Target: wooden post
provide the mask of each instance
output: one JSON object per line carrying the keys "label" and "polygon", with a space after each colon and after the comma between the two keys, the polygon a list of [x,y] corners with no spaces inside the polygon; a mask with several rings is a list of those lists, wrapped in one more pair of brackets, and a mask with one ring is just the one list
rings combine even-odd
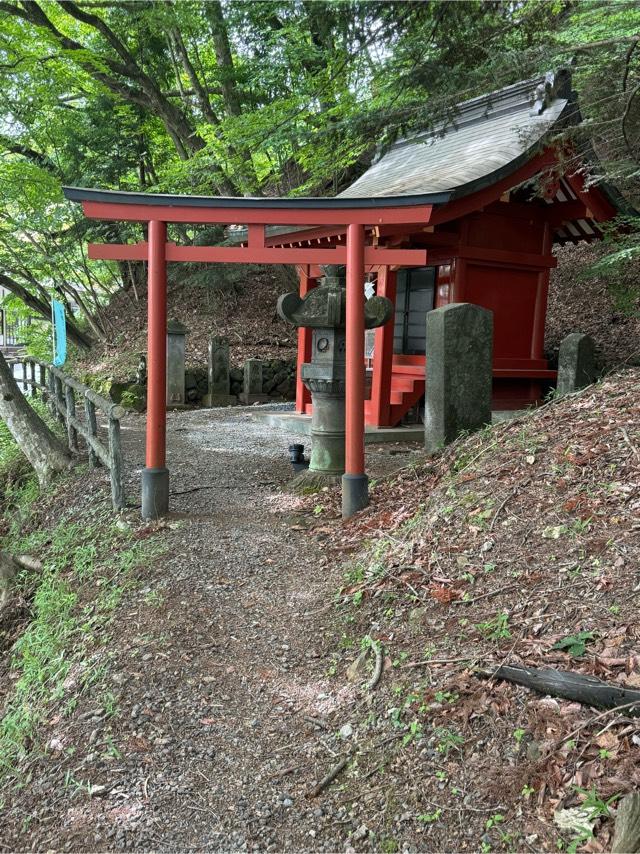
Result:
{"label": "wooden post", "polygon": [[[311,358],[312,330],[306,327],[298,327],[296,387],[296,412],[305,414],[307,405],[311,403],[311,394],[304,384],[301,377],[301,367],[303,363],[309,362]],[[300,269],[299,276],[299,294],[302,299],[317,283],[317,279],[311,277],[310,268],[308,265]]]}
{"label": "wooden post", "polygon": [[[45,391],[46,383],[46,369],[44,364],[38,364],[39,374],[39,380],[41,387],[41,397],[44,402],[46,399],[46,389]],[[36,364],[34,361],[34,373]]]}
{"label": "wooden post", "polygon": [[157,518],[167,514],[169,502],[169,473],[166,467],[166,372],[167,332],[166,223],[152,219],[149,223],[148,274],[148,366],[146,444],[146,464],[142,474],[142,518]]}
{"label": "wooden post", "polygon": [[108,429],[109,437],[110,469],[112,500],[114,508],[119,510],[125,507],[125,497],[122,473],[123,469],[120,426],[119,420],[110,417]]}
{"label": "wooden post", "polygon": [[26,359],[22,361],[22,380],[23,392],[26,396],[29,387],[28,378],[28,372],[27,370],[28,362]]}
{"label": "wooden post", "polygon": [[[370,423],[376,426],[390,426],[390,407],[393,361],[393,347],[395,315],[386,324],[375,330],[371,400]],[[379,270],[376,295],[386,297],[392,301],[395,307],[396,295],[396,282],[397,274],[386,266]]]}
{"label": "wooden post", "polygon": [[58,376],[54,375],[55,390],[55,394],[57,402],[56,413],[58,421],[63,425],[66,421],[65,415],[66,407],[66,403],[64,394],[62,381]]}
{"label": "wooden post", "polygon": [[77,431],[72,422],[75,418],[76,411],[75,402],[75,394],[73,388],[65,383],[64,387],[66,411],[66,422],[69,448],[74,451],[78,451],[78,436]]}
{"label": "wooden post", "polygon": [[[88,433],[91,438],[96,438],[97,434],[97,428],[96,409],[94,403],[85,396],[84,401],[85,418],[86,418]],[[100,461],[90,443],[87,441],[88,449],[89,462],[92,468],[96,468],[100,465]]]}
{"label": "wooden post", "polygon": [[55,381],[55,375],[49,368],[47,378],[47,383],[49,391],[49,409],[52,417],[57,418],[56,399],[56,391],[57,387]]}
{"label": "wooden post", "polygon": [[36,385],[37,381],[36,376],[36,364],[34,360],[30,360],[29,364],[30,368],[30,377],[31,381],[30,383],[32,391],[32,396],[34,399],[38,397],[38,390]]}
{"label": "wooden post", "polygon": [[[539,272],[534,313],[530,355],[532,359],[544,359],[544,338],[550,276],[550,272],[548,268]],[[549,224],[545,222],[542,252],[545,256],[550,253],[552,248],[552,236]]]}
{"label": "wooden post", "polygon": [[364,225],[350,224],[347,229],[346,316],[346,345],[345,472],[342,478],[342,518],[348,518],[368,505],[368,479],[365,473],[364,448],[364,387],[365,383],[364,356]]}

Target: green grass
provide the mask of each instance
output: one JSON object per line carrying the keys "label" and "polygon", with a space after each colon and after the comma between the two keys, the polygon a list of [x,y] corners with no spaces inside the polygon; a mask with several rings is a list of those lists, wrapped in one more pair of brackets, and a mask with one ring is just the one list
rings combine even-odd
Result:
{"label": "green grass", "polygon": [[51,715],[54,706],[64,714],[70,714],[76,707],[79,695],[104,678],[111,658],[105,647],[110,639],[110,626],[115,610],[126,591],[135,585],[135,569],[160,552],[153,539],[135,540],[130,532],[119,529],[109,510],[97,512],[88,507],[82,522],[63,518],[52,531],[34,531],[19,541],[20,551],[37,554],[43,564],[42,572],[23,571],[16,581],[26,598],[32,597],[32,621],[14,646],[11,664],[12,670],[18,677],[6,704],[4,716],[0,722],[0,775],[14,772],[20,760],[28,753],[39,723]]}
{"label": "green grass", "polygon": [[[0,513],[12,509],[19,520],[27,513],[29,508],[37,498],[39,494],[39,488],[36,476],[4,422],[0,420]],[[39,399],[28,399],[31,405],[54,433],[63,439],[64,433],[62,426],[52,418],[45,404]]]}

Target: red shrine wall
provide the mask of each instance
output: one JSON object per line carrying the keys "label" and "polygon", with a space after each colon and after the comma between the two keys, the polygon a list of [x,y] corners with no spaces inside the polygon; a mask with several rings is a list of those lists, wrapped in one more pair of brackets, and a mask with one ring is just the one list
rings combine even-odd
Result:
{"label": "red shrine wall", "polygon": [[483,263],[479,264],[467,262],[465,266],[465,281],[463,285],[462,301],[475,303],[491,310],[494,317],[494,360],[508,358],[531,359],[534,315],[538,288],[539,275],[538,271],[506,268]]}

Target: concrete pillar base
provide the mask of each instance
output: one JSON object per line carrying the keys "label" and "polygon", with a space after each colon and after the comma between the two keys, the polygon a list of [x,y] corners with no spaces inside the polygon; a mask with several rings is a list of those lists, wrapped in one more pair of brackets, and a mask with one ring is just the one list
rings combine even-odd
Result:
{"label": "concrete pillar base", "polygon": [[342,515],[343,519],[348,519],[357,512],[367,507],[369,503],[368,488],[368,484],[369,480],[366,474],[358,475],[344,474],[342,477]]}
{"label": "concrete pillar base", "polygon": [[141,483],[142,503],[142,509],[141,514],[144,519],[155,519],[167,515],[169,506],[169,472],[166,467],[156,468],[145,467],[142,471]]}

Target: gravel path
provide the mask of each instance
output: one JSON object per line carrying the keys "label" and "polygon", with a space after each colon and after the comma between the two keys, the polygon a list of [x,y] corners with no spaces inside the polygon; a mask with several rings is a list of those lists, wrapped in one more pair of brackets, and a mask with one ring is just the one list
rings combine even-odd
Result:
{"label": "gravel path", "polygon": [[[256,422],[247,411],[220,410],[170,414],[168,426],[168,465],[171,471],[172,519],[167,535],[168,553],[155,579],[140,596],[161,595],[162,603],[154,610],[147,607],[130,612],[135,631],[129,639],[131,652],[142,650],[130,668],[126,703],[121,710],[122,726],[130,731],[129,738],[145,748],[136,756],[127,758],[123,790],[127,814],[106,833],[118,847],[176,849],[298,848],[309,844],[319,819],[302,795],[315,779],[316,728],[303,720],[305,714],[320,716],[340,703],[327,679],[326,642],[318,623],[323,614],[307,619],[302,614],[323,609],[338,584],[316,542],[305,537],[303,520],[286,506],[297,502],[279,493],[279,486],[292,476],[286,453],[291,437]],[[130,460],[140,453],[139,421],[133,420],[124,434]],[[335,848],[338,838],[332,834],[329,848]],[[332,756],[324,749],[324,766]]]}

